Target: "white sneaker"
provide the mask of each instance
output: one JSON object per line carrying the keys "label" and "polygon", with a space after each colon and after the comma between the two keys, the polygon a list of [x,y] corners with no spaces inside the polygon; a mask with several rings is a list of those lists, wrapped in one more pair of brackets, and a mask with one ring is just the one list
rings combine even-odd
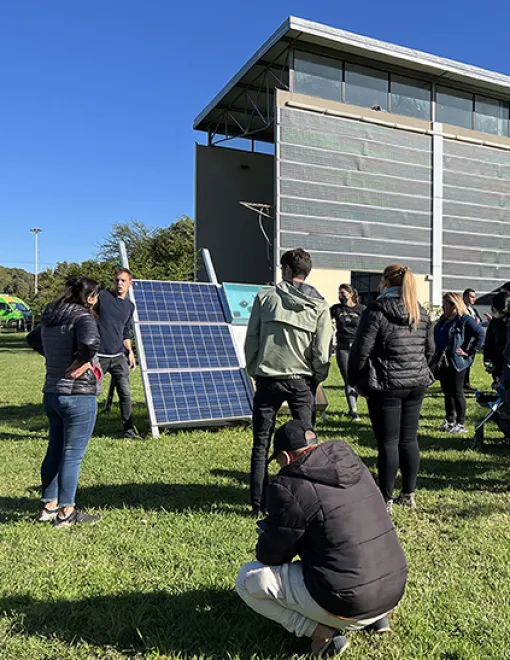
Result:
{"label": "white sneaker", "polygon": [[456,424],[450,428],[449,433],[452,434],[460,434],[467,433],[469,432],[467,428],[462,424]]}
{"label": "white sneaker", "polygon": [[450,432],[450,430],[456,425],[453,423],[449,422],[446,420],[444,420],[439,427],[437,427],[438,432],[439,431],[446,432]]}

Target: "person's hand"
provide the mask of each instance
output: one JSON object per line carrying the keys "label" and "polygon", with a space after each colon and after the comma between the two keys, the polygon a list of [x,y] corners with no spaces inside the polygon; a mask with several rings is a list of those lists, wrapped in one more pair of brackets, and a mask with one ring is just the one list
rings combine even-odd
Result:
{"label": "person's hand", "polygon": [[136,368],[136,363],[134,354],[133,350],[130,350],[128,356],[129,365],[130,369],[134,371]]}
{"label": "person's hand", "polygon": [[462,348],[458,348],[456,352],[457,354],[462,356],[464,357],[468,357],[468,353],[463,350]]}
{"label": "person's hand", "polygon": [[487,313],[484,313],[485,318],[490,322],[492,319],[493,318],[491,314]]}
{"label": "person's hand", "polygon": [[70,366],[66,372],[65,376],[74,380],[80,378],[87,370],[92,368],[90,362],[82,363],[84,364],[74,361]]}

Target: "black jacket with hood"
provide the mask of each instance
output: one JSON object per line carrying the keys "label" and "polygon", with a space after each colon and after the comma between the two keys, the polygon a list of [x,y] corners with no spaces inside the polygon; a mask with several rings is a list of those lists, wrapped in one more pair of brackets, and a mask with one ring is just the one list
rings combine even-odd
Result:
{"label": "black jacket with hood", "polygon": [[99,387],[98,382],[92,370],[88,368],[78,379],[73,379],[67,376],[68,369],[76,359],[82,362],[93,361],[99,349],[100,338],[96,321],[89,311],[82,306],[72,303],[51,303],[45,308],[41,318],[41,322],[27,337],[28,344],[46,358],[46,376],[43,393],[55,393],[67,395],[97,395]]}
{"label": "black jacket with hood", "polygon": [[258,560],[267,565],[281,565],[289,562],[298,555],[302,559],[305,584],[313,599],[330,613],[347,618],[366,619],[388,612],[396,606],[404,592],[407,574],[406,560],[394,527],[387,513],[383,499],[368,469],[345,442],[339,440],[324,443],[280,471],[270,484],[268,503],[268,516],[264,521],[256,552]]}
{"label": "black jacket with hood", "polygon": [[435,350],[433,325],[426,311],[420,307],[421,316],[417,329],[412,328],[409,324],[409,315],[399,297],[383,297],[370,304],[362,315],[357,334],[350,353],[348,367],[348,381],[351,386],[358,386],[361,392],[397,390],[431,386],[434,379],[428,365],[434,354]]}

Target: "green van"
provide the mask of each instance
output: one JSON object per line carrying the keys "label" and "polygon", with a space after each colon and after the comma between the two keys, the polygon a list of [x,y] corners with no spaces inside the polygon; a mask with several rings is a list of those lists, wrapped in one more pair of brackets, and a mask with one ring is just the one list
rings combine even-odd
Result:
{"label": "green van", "polygon": [[32,314],[29,307],[24,301],[17,297],[9,294],[0,294],[0,324],[9,328],[26,329],[32,325]]}

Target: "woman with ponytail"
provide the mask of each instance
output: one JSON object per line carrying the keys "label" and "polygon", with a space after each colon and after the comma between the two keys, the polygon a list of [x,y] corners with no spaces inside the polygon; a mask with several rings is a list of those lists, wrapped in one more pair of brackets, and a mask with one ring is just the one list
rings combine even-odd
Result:
{"label": "woman with ponytail", "polygon": [[92,308],[98,301],[99,283],[84,276],[67,281],[65,290],[57,300],[47,305],[42,315],[41,322],[27,337],[28,344],[46,358],[46,377],[43,389],[43,406],[49,422],[49,439],[46,454],[41,467],[42,499],[43,507],[39,517],[40,522],[52,521],[56,527],[65,527],[79,523],[93,523],[98,517],[78,511],[74,503],[81,463],[94,427],[97,410],[96,396],[98,392],[101,375],[96,355],[99,348],[99,334],[96,321],[92,314]]}
{"label": "woman with ponytail", "polygon": [[381,295],[363,313],[357,335],[351,349],[348,368],[348,381],[351,386],[357,386],[360,392],[367,397],[369,413],[378,448],[378,483],[390,513],[394,498],[394,484],[399,466],[402,477],[402,490],[395,502],[414,509],[416,485],[420,461],[417,433],[423,399],[427,388],[431,385],[434,379],[428,365],[434,354],[433,326],[430,318],[417,299],[415,278],[408,267],[397,264],[386,267],[382,276],[380,286]]}

